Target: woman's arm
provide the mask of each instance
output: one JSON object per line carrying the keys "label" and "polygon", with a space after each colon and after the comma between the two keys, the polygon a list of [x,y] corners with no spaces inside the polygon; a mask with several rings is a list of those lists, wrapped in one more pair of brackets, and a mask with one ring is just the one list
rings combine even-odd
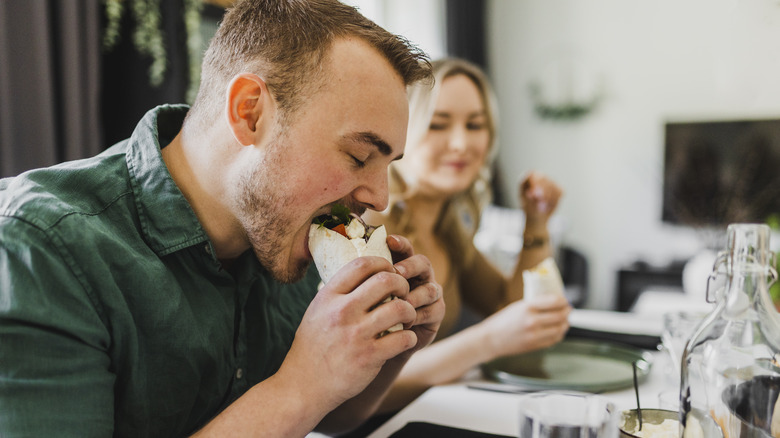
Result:
{"label": "woman's arm", "polygon": [[522,182],[519,189],[520,201],[526,217],[526,221],[523,236],[523,245],[507,289],[506,304],[523,298],[523,271],[534,267],[547,258],[552,256],[548,226],[549,219],[553,213],[562,194],[561,188],[551,180],[538,172],[530,172]]}
{"label": "woman's arm", "polygon": [[430,387],[455,381],[467,371],[492,356],[489,345],[485,342],[486,332],[477,325],[465,329],[451,336],[434,343],[414,354],[404,367],[379,410],[380,413],[397,411],[412,401]]}
{"label": "woman's arm", "polygon": [[379,412],[391,412],[402,408],[432,386],[453,382],[461,377],[468,371],[478,365],[504,355],[525,353],[550,346],[560,341],[568,329],[568,316],[571,308],[564,297],[544,297],[531,303],[522,300],[513,303],[481,322],[434,343],[419,351],[408,361],[379,410]]}
{"label": "woman's arm", "polygon": [[504,355],[523,353],[552,345],[560,341],[568,329],[569,304],[564,297],[543,298],[533,303],[522,301],[522,271],[535,266],[552,254],[547,227],[547,223],[561,195],[560,188],[541,174],[532,173],[521,183],[520,196],[526,215],[525,241],[512,278],[507,278],[477,250],[467,266],[461,267],[458,280],[463,301],[482,314],[491,315],[481,322],[434,343],[416,353],[406,364],[378,412],[391,412],[403,407],[432,386],[451,382],[460,378],[469,370],[480,364]]}

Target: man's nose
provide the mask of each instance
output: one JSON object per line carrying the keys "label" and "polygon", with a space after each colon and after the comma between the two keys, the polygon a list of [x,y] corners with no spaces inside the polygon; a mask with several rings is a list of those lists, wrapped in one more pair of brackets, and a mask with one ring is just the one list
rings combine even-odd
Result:
{"label": "man's nose", "polygon": [[386,167],[382,172],[377,172],[366,181],[355,189],[352,194],[354,200],[367,208],[377,211],[382,211],[386,209],[389,203],[388,180],[388,175]]}

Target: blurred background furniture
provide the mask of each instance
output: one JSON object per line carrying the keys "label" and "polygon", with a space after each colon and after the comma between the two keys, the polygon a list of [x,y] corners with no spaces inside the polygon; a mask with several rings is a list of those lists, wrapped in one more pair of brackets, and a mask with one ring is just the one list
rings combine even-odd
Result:
{"label": "blurred background furniture", "polygon": [[584,254],[573,248],[562,244],[558,249],[556,256],[556,261],[559,267],[564,284],[566,297],[574,308],[581,308],[585,306],[588,295],[588,261]]}
{"label": "blurred background furniture", "polygon": [[[513,270],[522,246],[522,234],[525,222],[524,212],[520,209],[510,208],[490,205],[483,211],[479,229],[475,237],[475,244],[480,251],[503,272],[507,275],[511,274]],[[588,298],[589,286],[589,266],[586,256],[578,250],[562,242],[562,237],[565,226],[565,219],[557,214],[552,216],[548,225],[553,253],[564,283],[564,293],[573,307],[584,307]]]}
{"label": "blurred background furniture", "polygon": [[651,289],[655,291],[662,290],[672,293],[683,293],[682,282],[684,262],[673,262],[665,266],[655,266],[639,261],[619,269],[617,275],[617,301],[616,310],[625,312],[629,311],[643,292]]}

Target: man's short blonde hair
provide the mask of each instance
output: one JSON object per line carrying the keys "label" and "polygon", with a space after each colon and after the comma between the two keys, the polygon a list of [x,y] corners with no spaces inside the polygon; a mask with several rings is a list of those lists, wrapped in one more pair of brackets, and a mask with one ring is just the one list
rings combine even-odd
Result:
{"label": "man's short blonde hair", "polygon": [[346,37],[359,38],[378,50],[389,62],[407,86],[430,77],[430,65],[425,54],[402,37],[390,33],[363,16],[355,8],[333,0],[241,0],[227,11],[205,54],[198,94],[188,117],[207,123],[219,117],[224,108],[226,88],[233,77],[244,72],[254,73],[265,80],[280,109],[283,120],[297,109],[305,98],[322,84],[321,65],[335,39]]}

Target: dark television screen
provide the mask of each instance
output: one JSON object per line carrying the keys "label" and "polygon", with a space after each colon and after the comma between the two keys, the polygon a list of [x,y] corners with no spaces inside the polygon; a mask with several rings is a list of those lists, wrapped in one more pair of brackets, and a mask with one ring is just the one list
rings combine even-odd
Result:
{"label": "dark television screen", "polygon": [[749,120],[745,121],[725,121],[669,123],[665,124],[665,158],[662,220],[666,222],[692,226],[720,226],[736,222],[766,222],[771,215],[780,213],[780,120]]}

